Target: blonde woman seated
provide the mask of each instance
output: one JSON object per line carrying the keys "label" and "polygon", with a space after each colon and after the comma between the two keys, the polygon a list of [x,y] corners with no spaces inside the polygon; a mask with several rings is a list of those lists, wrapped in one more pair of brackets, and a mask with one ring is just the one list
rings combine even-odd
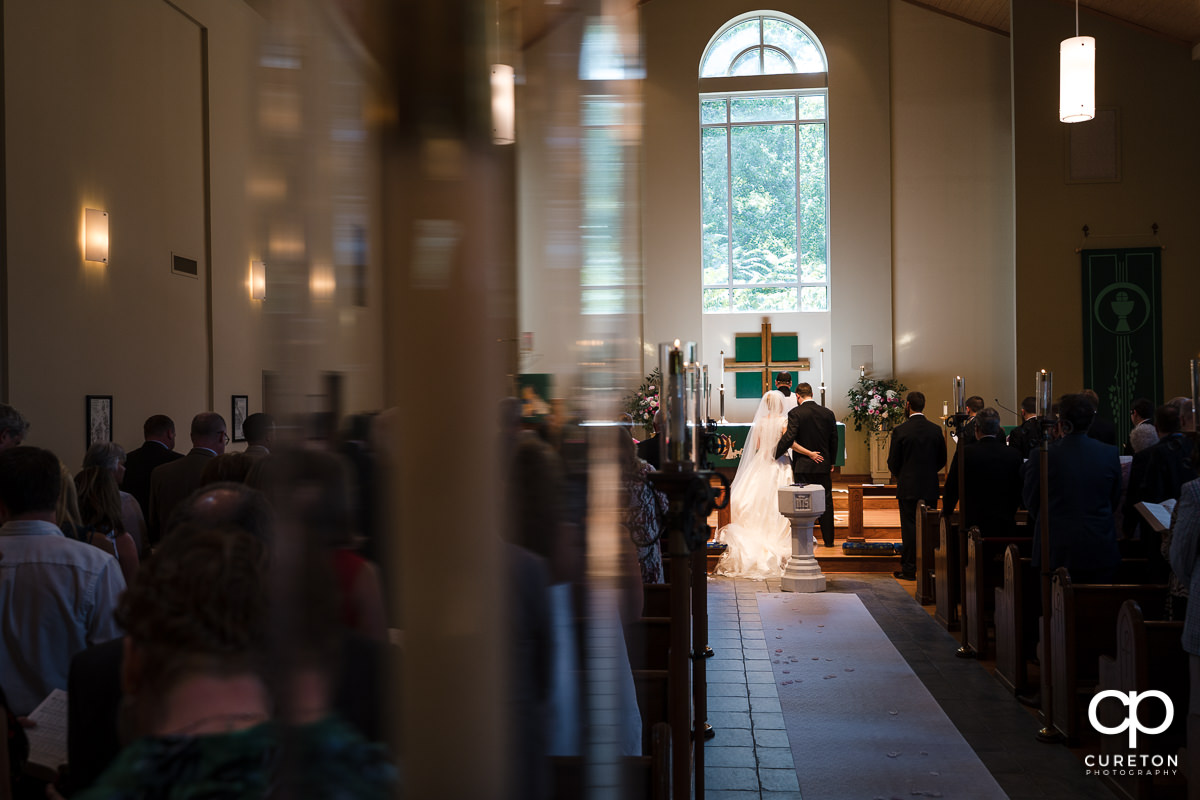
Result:
{"label": "blonde woman seated", "polygon": [[769,391],[761,400],[750,429],[730,491],[731,523],[720,530],[717,538],[728,546],[716,569],[716,573],[736,577],[759,579],[780,576],[791,551],[790,522],[778,512],[777,490],[792,483],[791,457],[786,453],[778,459],[774,458],[774,452],[787,427],[787,413],[783,395],[778,391]]}

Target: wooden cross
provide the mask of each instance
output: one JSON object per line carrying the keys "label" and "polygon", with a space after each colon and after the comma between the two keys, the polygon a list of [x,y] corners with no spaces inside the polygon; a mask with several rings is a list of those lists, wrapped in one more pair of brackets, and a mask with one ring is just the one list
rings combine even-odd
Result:
{"label": "wooden cross", "polygon": [[[796,333],[773,333],[771,323],[763,321],[760,333],[735,334],[735,353],[733,358],[724,358],[724,371],[734,373],[734,397],[760,397],[774,387],[772,379],[772,371],[809,371],[810,359],[798,357],[799,338]],[[755,387],[751,376],[758,373],[761,385]]]}

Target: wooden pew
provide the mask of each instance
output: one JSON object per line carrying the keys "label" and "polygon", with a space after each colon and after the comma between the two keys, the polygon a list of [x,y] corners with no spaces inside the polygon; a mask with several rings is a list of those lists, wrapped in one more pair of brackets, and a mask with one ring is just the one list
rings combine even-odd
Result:
{"label": "wooden pew", "polygon": [[[656,723],[650,733],[651,745],[646,755],[639,757],[624,757],[620,759],[621,785],[619,796],[633,800],[670,800],[670,726],[665,722]],[[575,800],[588,794],[585,758],[577,756],[567,757],[554,757],[550,759],[551,799],[556,800]]]}
{"label": "wooden pew", "polygon": [[661,584],[643,584],[643,600],[642,617],[670,617],[670,583]]}
{"label": "wooden pew", "polygon": [[1162,607],[1167,590],[1166,584],[1076,584],[1072,582],[1066,569],[1058,568],[1054,574],[1051,605],[1051,672],[1054,725],[1071,746],[1078,742],[1081,715],[1086,713],[1087,699],[1081,700],[1081,694],[1092,695],[1099,680],[1099,656],[1116,651],[1116,622],[1122,603],[1132,599],[1144,607]]}
{"label": "wooden pew", "polygon": [[[1180,642],[1183,621],[1146,621],[1140,606],[1134,600],[1127,600],[1121,605],[1116,624],[1116,655],[1099,656],[1099,690],[1115,690],[1126,695],[1130,692],[1162,691],[1173,701],[1175,718],[1169,728],[1145,742],[1139,737],[1139,748],[1152,743],[1152,752],[1173,755],[1185,744],[1189,693],[1189,659]],[[1118,797],[1136,800],[1167,796],[1172,790],[1179,794],[1186,781],[1180,776],[1139,776],[1109,775],[1102,778]],[[1116,728],[1129,717],[1128,706],[1107,698],[1097,707],[1097,717],[1104,727]],[[1164,709],[1155,699],[1139,705],[1139,721],[1148,728],[1155,728],[1162,722]],[[1128,753],[1128,740],[1124,735],[1101,736],[1101,753],[1107,755],[1123,755]]]}
{"label": "wooden pew", "polygon": [[940,514],[938,510],[927,508],[923,500],[919,500],[917,505],[916,528],[916,601],[924,606],[935,602],[934,578],[935,566],[935,555],[939,542],[938,522]]}
{"label": "wooden pew", "polygon": [[643,617],[625,626],[625,637],[631,668],[635,670],[668,670],[671,617]]}
{"label": "wooden pew", "polygon": [[989,653],[989,626],[993,620],[996,601],[997,588],[1003,586],[1005,574],[1004,561],[1005,551],[1010,544],[1016,545],[1024,556],[1030,554],[1033,539],[1026,537],[984,537],[977,527],[971,527],[967,534],[966,572],[963,595],[963,618],[964,644],[972,650],[977,657],[986,658]]}
{"label": "wooden pew", "polygon": [[864,497],[895,497],[897,488],[895,485],[873,485],[851,484],[847,486],[848,496],[847,539],[862,539],[864,535]]}
{"label": "wooden pew", "polygon": [[1033,568],[1029,557],[1023,557],[1017,544],[1011,544],[1005,548],[1002,585],[994,590],[994,610],[996,649],[996,662],[995,677],[1014,694],[1022,692],[1029,688],[1027,643],[1026,630],[1033,630],[1037,624],[1037,596],[1040,591],[1037,574]]}
{"label": "wooden pew", "polygon": [[958,631],[960,627],[958,607],[961,593],[960,582],[961,569],[960,565],[959,538],[956,526],[952,525],[946,518],[939,515],[938,525],[939,537],[939,545],[934,557],[935,573],[934,581],[935,597],[935,620],[949,631]]}

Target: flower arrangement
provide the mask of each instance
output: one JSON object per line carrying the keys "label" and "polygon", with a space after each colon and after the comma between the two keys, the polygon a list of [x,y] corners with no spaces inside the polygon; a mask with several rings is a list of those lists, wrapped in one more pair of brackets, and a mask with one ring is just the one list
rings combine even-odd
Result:
{"label": "flower arrangement", "polygon": [[905,395],[908,388],[895,379],[879,380],[863,377],[848,391],[850,413],[844,421],[848,422],[853,419],[855,431],[870,430],[878,431],[891,428],[904,421]]}
{"label": "flower arrangement", "polygon": [[631,415],[634,425],[643,427],[647,432],[652,432],[654,414],[658,411],[660,404],[659,392],[662,380],[662,375],[659,367],[655,367],[636,391],[627,397],[624,404],[624,410]]}

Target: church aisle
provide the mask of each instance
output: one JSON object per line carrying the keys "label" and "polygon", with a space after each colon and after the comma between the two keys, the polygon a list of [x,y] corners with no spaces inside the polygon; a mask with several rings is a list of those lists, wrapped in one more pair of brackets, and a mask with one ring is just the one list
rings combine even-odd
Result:
{"label": "church aisle", "polygon": [[[830,593],[855,593],[868,612],[1008,797],[1018,800],[1053,797],[1075,800],[1112,798],[1112,793],[1096,779],[1085,776],[1081,761],[1064,746],[1040,744],[1034,737],[1038,723],[978,662],[954,658],[956,643],[892,577],[867,574],[830,575]],[[779,680],[791,677],[774,674],[758,605],[759,594],[779,592],[778,581],[752,581],[711,578],[709,583],[710,643],[718,654],[709,661],[709,720],[718,733],[706,746],[706,797],[718,800],[746,799],[775,800],[800,797],[799,785],[814,781],[812,774],[798,781],[779,695]],[[901,793],[882,783],[869,797],[909,796],[912,791],[936,791],[953,788],[948,774],[940,786],[914,787]],[[804,718],[790,721],[796,731],[807,722]],[[956,791],[943,791],[943,797],[968,796]]]}

